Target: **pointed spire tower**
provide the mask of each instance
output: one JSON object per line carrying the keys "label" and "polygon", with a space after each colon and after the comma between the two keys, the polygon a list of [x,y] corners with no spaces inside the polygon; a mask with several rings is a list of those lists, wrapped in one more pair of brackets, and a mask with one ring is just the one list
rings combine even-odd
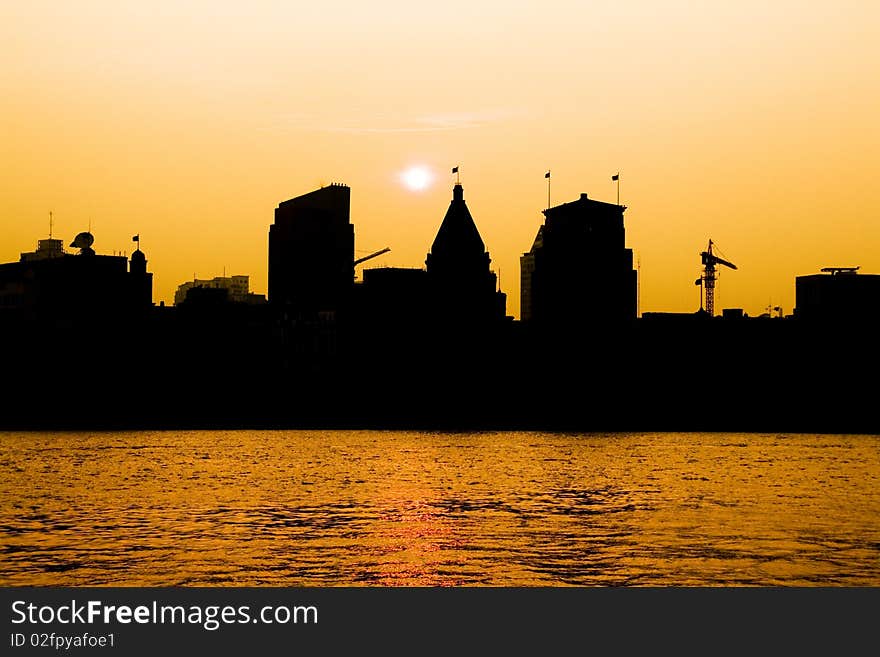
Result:
{"label": "pointed spire tower", "polygon": [[490,270],[491,259],[463,197],[463,187],[457,181],[453,188],[453,198],[427,256],[426,263],[431,289],[440,312],[449,318],[485,320],[501,319],[505,316],[506,295],[496,290],[496,274]]}

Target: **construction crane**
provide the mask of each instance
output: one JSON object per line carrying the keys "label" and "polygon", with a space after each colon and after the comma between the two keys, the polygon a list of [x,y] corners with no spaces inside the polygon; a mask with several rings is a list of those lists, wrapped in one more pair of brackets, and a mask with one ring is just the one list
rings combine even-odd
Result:
{"label": "construction crane", "polygon": [[390,247],[385,247],[385,248],[360,258],[354,260],[353,262],[352,271],[357,265],[369,260],[391,251]]}
{"label": "construction crane", "polygon": [[354,260],[353,267],[366,261],[388,252],[391,250],[388,246],[384,248],[368,255]]}
{"label": "construction crane", "polygon": [[708,247],[706,251],[701,252],[702,264],[705,266],[701,278],[697,281],[702,284],[705,297],[705,310],[711,318],[714,316],[714,291],[716,279],[716,273],[715,269],[716,265],[723,265],[736,271],[737,266],[730,262],[719,257],[713,253],[713,241],[710,239],[708,243]]}

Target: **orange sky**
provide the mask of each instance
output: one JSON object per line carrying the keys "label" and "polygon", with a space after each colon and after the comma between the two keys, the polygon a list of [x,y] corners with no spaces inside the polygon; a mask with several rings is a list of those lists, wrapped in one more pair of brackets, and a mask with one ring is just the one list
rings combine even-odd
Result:
{"label": "orange sky", "polygon": [[[278,202],[336,180],[350,185],[358,251],[393,250],[370,265],[421,266],[451,197],[451,167],[460,164],[466,199],[509,296],[508,313],[519,314],[519,256],[530,247],[546,202],[545,171],[551,168],[553,204],[574,200],[581,193],[614,202],[613,173],[620,169],[628,243],[642,259],[641,310],[693,311],[698,303],[699,254],[710,236],[739,270],[721,272],[715,308],[739,307],[758,315],[770,302],[792,312],[795,277],[831,265],[860,265],[863,271],[880,273],[880,127],[880,3],[846,0],[835,2],[539,1],[353,2],[82,2],[6,2],[0,5],[0,154],[0,262],[15,260],[48,232],[48,210],[55,213],[55,233],[67,243],[90,222],[99,254],[132,249],[131,236],[139,232],[154,278],[154,300],[171,302],[176,285],[197,275],[249,274],[255,291],[266,292],[268,227]],[[433,168],[436,182],[421,193],[404,188],[398,175],[414,163]]]}

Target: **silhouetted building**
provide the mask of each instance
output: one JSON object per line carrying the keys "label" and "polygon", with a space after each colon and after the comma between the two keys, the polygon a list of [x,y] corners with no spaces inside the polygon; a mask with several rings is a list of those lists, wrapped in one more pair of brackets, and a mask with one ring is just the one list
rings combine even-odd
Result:
{"label": "silhouetted building", "polygon": [[278,204],[275,213],[275,220],[269,231],[268,297],[270,303],[291,308],[294,312],[312,315],[319,313],[334,313],[347,304],[354,281],[354,228],[350,221],[350,187],[339,184],[334,184]]}
{"label": "silhouetted building", "polygon": [[249,289],[249,275],[235,275],[228,277],[215,277],[211,279],[196,279],[180,284],[176,290],[174,302],[177,306],[187,301],[193,294],[192,290],[213,289],[225,290],[225,295],[220,295],[226,302],[239,303],[257,304],[266,302],[265,296],[251,293]]}
{"label": "silhouetted building", "polygon": [[32,252],[27,252],[21,253],[20,261],[23,262],[60,257],[64,255],[63,244],[62,240],[58,239],[49,238],[42,240],[38,240],[38,246],[36,251]]}
{"label": "silhouetted building", "polygon": [[463,197],[463,187],[457,182],[453,189],[453,198],[439,229],[426,260],[428,284],[432,303],[443,318],[453,320],[489,321],[504,319],[506,311],[506,296],[497,289],[497,276],[490,269],[490,257]]}
{"label": "silhouetted building", "polygon": [[0,264],[0,308],[21,311],[40,316],[61,316],[108,314],[147,308],[152,305],[152,274],[146,271],[146,258],[139,249],[132,254],[130,271],[125,256],[97,255],[91,247],[94,238],[88,233],[81,233],[71,245],[80,249],[79,256],[65,253],[59,239],[40,240],[37,252],[22,253],[20,262]]}
{"label": "silhouetted building", "polygon": [[129,284],[132,303],[139,307],[148,307],[152,305],[152,273],[147,272],[147,261],[144,253],[139,248],[132,253],[130,258],[129,269]]}
{"label": "silhouetted building", "polygon": [[370,319],[385,322],[409,322],[423,319],[428,307],[428,298],[427,273],[424,269],[414,268],[385,267],[363,270],[363,283],[359,284],[360,290],[360,304],[361,314]]}
{"label": "silhouetted building", "polygon": [[739,320],[747,318],[747,316],[742,308],[724,308],[722,311],[722,318],[726,320]]}
{"label": "silhouetted building", "polygon": [[829,267],[823,269],[823,273],[796,277],[796,300],[795,317],[799,319],[828,321],[857,320],[880,320],[880,275],[859,274],[856,267]]}
{"label": "silhouetted building", "polygon": [[637,273],[633,268],[633,251],[625,246],[624,206],[595,201],[582,194],[578,200],[544,210],[545,222],[539,229],[531,249],[521,257],[521,317],[523,321],[548,324],[612,323],[634,319],[636,315]]}

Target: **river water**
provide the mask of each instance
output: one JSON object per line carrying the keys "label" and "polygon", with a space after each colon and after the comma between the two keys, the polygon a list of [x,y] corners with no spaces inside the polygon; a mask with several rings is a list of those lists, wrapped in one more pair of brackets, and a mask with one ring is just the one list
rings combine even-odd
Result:
{"label": "river water", "polygon": [[0,433],[0,585],[244,586],[433,585],[527,586],[600,585],[880,585],[880,436],[659,433],[655,434],[443,433],[359,431],[170,431],[162,432]]}

